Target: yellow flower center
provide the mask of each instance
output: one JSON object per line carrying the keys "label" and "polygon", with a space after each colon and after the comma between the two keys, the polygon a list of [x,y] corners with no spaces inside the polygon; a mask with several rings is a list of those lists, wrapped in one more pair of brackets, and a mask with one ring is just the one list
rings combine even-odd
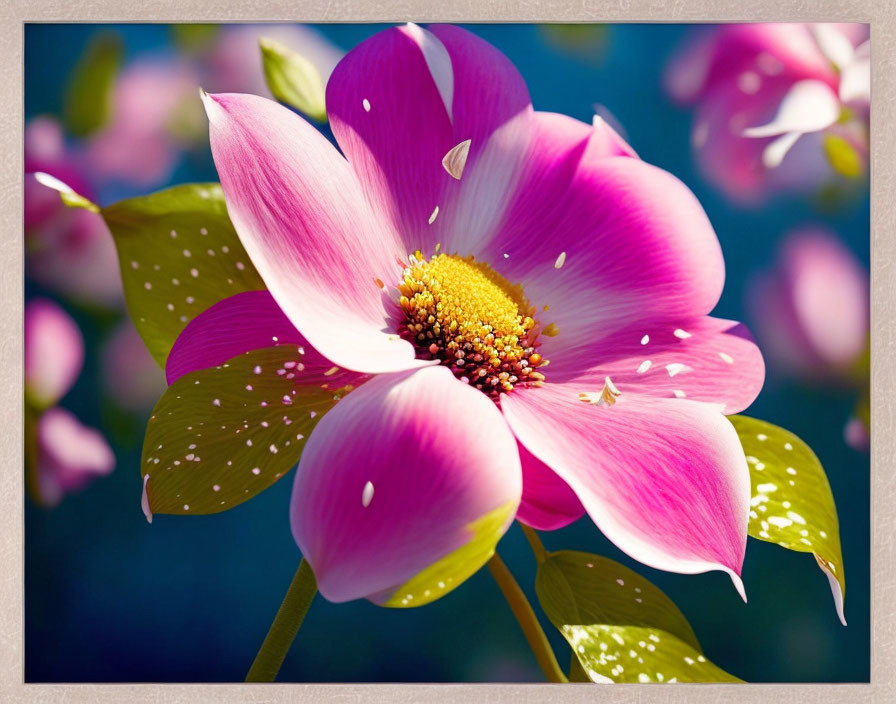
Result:
{"label": "yellow flower center", "polygon": [[400,335],[415,345],[419,358],[438,359],[459,378],[493,396],[510,391],[518,384],[541,384],[545,377],[537,369],[547,363],[536,351],[539,327],[534,318],[535,310],[525,297],[521,286],[511,284],[487,264],[453,254],[436,254],[427,261],[418,251],[404,271],[404,278],[398,285],[401,295],[399,301],[406,318],[400,326]]}

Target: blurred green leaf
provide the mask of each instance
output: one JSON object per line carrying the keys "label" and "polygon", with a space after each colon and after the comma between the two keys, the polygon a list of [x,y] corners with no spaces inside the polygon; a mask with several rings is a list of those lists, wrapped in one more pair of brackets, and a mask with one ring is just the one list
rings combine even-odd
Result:
{"label": "blurred green leaf", "polygon": [[114,94],[114,84],[123,58],[123,47],[121,39],[117,33],[107,32],[94,37],[72,71],[67,87],[64,106],[64,118],[65,126],[72,135],[79,137],[88,136],[106,124],[112,115]]}
{"label": "blurred green leaf", "polygon": [[194,52],[199,51],[210,46],[220,31],[220,24],[193,23],[171,24],[169,28],[174,42],[179,49],[186,52]]}
{"label": "blurred green leaf", "polygon": [[732,682],[741,681],[707,661],[692,629],[682,613],[666,595],[649,581],[626,567],[608,558],[577,551],[553,552],[540,564],[536,580],[536,592],[541,605],[550,620],[566,638],[586,673],[593,682]]}
{"label": "blurred green leaf", "polygon": [[309,60],[281,43],[263,36],[259,41],[262,56],[265,78],[268,86],[275,98],[279,101],[295,108],[319,123],[327,123],[327,116],[325,106],[325,91],[324,84],[317,69]]}
{"label": "blurred green leaf", "polygon": [[730,420],[736,429],[745,452],[750,470],[752,491],[749,531],[750,536],[799,552],[813,553],[817,563],[829,580],[840,620],[845,624],[843,605],[845,582],[836,508],[830,487],[822,465],[806,443],[789,431],[764,421],[744,416],[729,416]]}
{"label": "blurred green leaf", "polygon": [[322,388],[316,375],[304,384],[300,373],[297,378],[282,373],[286,363],[295,363],[302,359],[302,351],[294,345],[280,345],[250,351],[222,365],[184,375],[170,386],[155,407],[147,427],[140,464],[149,512],[185,515],[214,513],[227,510],[258,494],[286,474],[298,461],[307,438],[320,419],[346,392],[346,388],[335,390]]}
{"label": "blurred green leaf", "polygon": [[823,143],[823,150],[832,168],[841,175],[848,178],[857,178],[863,173],[863,166],[861,158],[853,146],[845,139],[839,135],[829,134],[824,136]]}
{"label": "blurred green leaf", "polygon": [[218,301],[244,291],[265,289],[264,284],[245,252],[227,214],[222,190],[218,184],[185,184],[145,196],[119,202],[100,210],[116,241],[127,307],[136,326],[153,357],[162,367],[174,341],[189,321]]}

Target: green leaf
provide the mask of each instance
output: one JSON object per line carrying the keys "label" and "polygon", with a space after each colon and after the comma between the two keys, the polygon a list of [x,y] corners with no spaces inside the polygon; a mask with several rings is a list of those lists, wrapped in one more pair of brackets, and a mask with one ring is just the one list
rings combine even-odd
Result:
{"label": "green leaf", "polygon": [[750,536],[799,552],[813,553],[817,563],[829,580],[840,620],[846,624],[843,612],[843,599],[845,595],[845,581],[836,508],[829,484],[821,463],[809,447],[793,433],[764,421],[744,416],[729,416],[738,433],[750,468],[752,492],[750,518],[748,531]]}
{"label": "green leaf", "polygon": [[259,41],[262,54],[264,73],[267,84],[272,93],[277,100],[295,108],[320,123],[327,123],[327,116],[325,106],[325,89],[320,74],[314,64],[304,57],[281,43],[263,36]]}
{"label": "green leaf", "polygon": [[863,173],[863,161],[854,147],[845,139],[839,135],[829,134],[824,136],[823,143],[823,150],[832,168],[841,175],[848,178],[857,178]]}
{"label": "green leaf", "polygon": [[422,606],[438,599],[461,584],[487,562],[494,553],[496,544],[503,534],[503,530],[516,507],[516,502],[510,502],[491,511],[467,526],[470,538],[468,542],[437,561],[399,587],[383,605],[389,607],[413,607]]}
{"label": "green leaf", "polygon": [[174,342],[189,321],[220,300],[244,291],[265,289],[265,285],[246,254],[227,214],[222,190],[218,184],[185,184],[145,196],[122,201],[102,209],[102,214],[114,237],[118,253],[127,307],[138,330],[153,357],[162,367]]}
{"label": "green leaf", "polygon": [[536,580],[536,592],[541,605],[550,620],[566,638],[587,675],[595,682],[728,682],[741,681],[706,660],[688,622],[672,601],[652,583],[626,567],[608,558],[577,551],[553,552],[540,564]]}
{"label": "green leaf", "polygon": [[298,461],[307,438],[319,420],[349,389],[327,389],[319,385],[319,376],[307,383],[282,372],[302,359],[303,350],[293,345],[278,345],[245,353],[220,366],[187,374],[170,386],[155,407],[147,427],[141,465],[148,519],[153,512],[184,515],[216,513],[227,510],[264,490],[286,474]]}
{"label": "green leaf", "polygon": [[67,87],[64,108],[64,121],[69,132],[78,137],[88,136],[106,124],[112,115],[115,80],[123,58],[123,46],[118,33],[109,32],[98,35],[88,46],[74,68]]}
{"label": "green leaf", "polygon": [[176,46],[181,50],[188,53],[196,53],[211,46],[220,31],[220,25],[214,24],[192,23],[169,25],[169,30]]}

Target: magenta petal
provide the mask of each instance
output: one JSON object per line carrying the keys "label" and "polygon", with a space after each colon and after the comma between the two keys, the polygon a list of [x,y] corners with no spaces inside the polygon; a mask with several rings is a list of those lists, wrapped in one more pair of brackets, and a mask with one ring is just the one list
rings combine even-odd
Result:
{"label": "magenta petal", "polygon": [[54,506],[60,502],[64,494],[79,490],[96,477],[108,474],[113,470],[115,462],[114,454],[103,436],[96,430],[83,426],[74,415],[61,408],[53,408],[44,413],[38,421],[37,430],[38,453],[37,460],[37,486],[41,501],[48,506]]}
{"label": "magenta petal", "polygon": [[430,252],[439,241],[447,252],[455,249],[449,235],[443,234],[446,219],[454,216],[446,205],[456,200],[467,176],[459,181],[442,166],[442,158],[461,142],[471,141],[465,169],[466,174],[481,157],[492,134],[512,118],[531,109],[525,82],[507,58],[485,41],[464,30],[448,26],[436,26],[430,32],[412,24],[382,31],[354,48],[336,68],[327,86],[327,110],[335,137],[364,186],[367,197],[379,209],[385,209],[403,238],[407,250]]}
{"label": "magenta petal", "polygon": [[[301,550],[314,569],[320,591],[327,599],[339,602],[363,597],[389,604],[399,588],[427,568],[472,540],[472,524],[498,511],[503,519],[493,529],[491,548],[512,520],[521,492],[520,462],[516,442],[496,406],[483,394],[456,380],[446,368],[434,367],[407,373],[378,376],[349,394],[324,416],[307,442],[295,479],[290,514],[293,534]],[[457,585],[457,581],[433,586],[431,595],[418,595],[410,606],[442,595]],[[491,552],[477,555],[467,574],[481,567]]]}
{"label": "magenta petal", "polygon": [[[702,317],[682,321],[657,323],[646,322],[626,328],[600,340],[591,347],[578,348],[577,354],[581,365],[590,367],[586,373],[574,376],[574,383],[601,389],[607,376],[624,393],[630,392],[663,398],[684,398],[724,405],[725,414],[737,413],[749,406],[762,388],[765,370],[762,354],[744,325],[736,322],[709,317]],[[564,376],[552,365],[549,374],[551,381],[564,381]],[[564,369],[576,364],[564,364]]]}
{"label": "magenta petal", "polygon": [[544,196],[554,197],[567,186],[581,161],[593,162],[612,156],[635,156],[634,152],[606,122],[600,119],[588,124],[561,114],[524,110],[492,132],[475,161],[468,163],[459,187],[445,193],[437,220],[433,225],[435,240],[441,239],[444,250],[481,253],[486,248],[486,260],[506,266],[511,263],[501,260],[515,249],[501,231],[504,223],[518,215],[515,209],[522,208],[526,214],[532,209],[551,209]]}
{"label": "magenta petal", "polygon": [[237,294],[219,302],[192,320],[176,339],[166,363],[166,376],[169,384],[188,373],[217,366],[234,357],[256,349],[286,344],[297,345],[302,349],[301,370],[303,379],[315,374],[321,377],[321,383],[329,383],[334,389],[350,384],[357,386],[366,377],[352,372],[340,369],[314,349],[296,329],[267,291],[250,291]]}
{"label": "magenta petal", "polygon": [[733,426],[711,404],[644,397],[623,393],[612,406],[581,402],[578,393],[594,391],[569,384],[547,384],[543,387],[507,394],[502,400],[502,410],[518,440],[569,483],[600,530],[628,555],[654,568],[692,574],[720,568],[733,576],[737,586],[746,545],[751,480],[743,451]]}
{"label": "magenta petal", "polygon": [[538,459],[522,445],[518,443],[522,468],[523,480],[522,498],[517,513],[517,519],[528,526],[540,530],[555,530],[566,526],[583,516],[585,510],[575,493],[553,470]]}
{"label": "magenta petal", "polygon": [[418,239],[428,228],[428,221],[444,190],[452,185],[452,178],[442,166],[442,158],[457,143],[449,114],[420,42],[425,42],[436,72],[446,73],[446,82],[451,83],[450,62],[444,48],[432,35],[416,26],[413,31],[405,27],[384,30],[356,46],[336,67],[327,85],[326,102],[328,115],[334,135],[362,184],[371,203],[390,217],[410,253],[423,244]]}
{"label": "magenta petal", "polygon": [[494,46],[472,33],[453,25],[431,25],[429,29],[446,49],[451,61],[453,81],[452,118],[456,137],[471,139],[475,145],[482,145],[497,128],[519,113],[530,107],[530,98],[525,82],[511,61]]}
{"label": "magenta petal", "polygon": [[538,309],[537,318],[542,325],[555,324],[559,335],[552,337],[542,336],[543,354],[564,373],[582,371],[575,356],[586,347],[596,354],[594,331],[607,335],[644,319],[689,318],[707,314],[717,303],[724,282],[724,266],[719,242],[707,217],[693,193],[673,175],[636,159],[619,157],[589,158],[585,144],[566,153],[540,152],[531,156],[530,171],[483,259],[500,263],[499,271],[510,280],[524,282],[526,296]]}
{"label": "magenta petal", "polygon": [[61,307],[47,299],[33,299],[26,307],[24,317],[24,366],[26,395],[31,403],[44,407],[53,405],[68,392],[80,373],[84,357],[84,345],[81,333],[75,322]]}
{"label": "magenta petal", "polygon": [[396,282],[402,268],[396,258],[404,253],[392,228],[369,206],[350,167],[325,138],[301,118],[273,101],[251,95],[223,94],[204,98],[209,116],[212,149],[232,221],[250,258],[285,314],[313,346],[339,366],[362,372],[387,372],[420,366],[409,343],[388,332],[390,316],[398,310],[397,303],[384,296],[379,282]]}

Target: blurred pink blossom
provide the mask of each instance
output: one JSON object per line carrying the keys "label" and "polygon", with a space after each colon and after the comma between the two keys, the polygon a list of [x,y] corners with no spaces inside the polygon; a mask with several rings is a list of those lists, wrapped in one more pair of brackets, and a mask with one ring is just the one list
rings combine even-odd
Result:
{"label": "blurred pink blossom", "polygon": [[46,299],[33,299],[26,305],[24,319],[24,374],[26,399],[35,407],[44,408],[54,405],[68,392],[80,373],[84,358],[84,343],[82,335],[74,320],[58,305]]}
{"label": "blurred pink blossom", "polygon": [[44,505],[53,506],[59,503],[65,493],[80,489],[94,477],[110,473],[114,466],[114,455],[104,438],[98,431],[85,427],[70,412],[54,406],[71,388],[81,371],[84,358],[84,340],[74,320],[58,305],[46,299],[34,299],[26,305],[24,321],[25,365],[25,397],[30,410],[26,417],[27,438],[30,437],[27,470],[37,498]]}
{"label": "blurred pink blossom", "polygon": [[26,273],[39,284],[79,303],[106,308],[119,308],[123,302],[122,287],[114,242],[101,216],[88,210],[68,208],[61,201],[58,192],[38,182],[34,174],[42,171],[60,180],[85,197],[92,198],[93,192],[84,176],[83,165],[74,151],[66,147],[60,124],[50,118],[40,117],[30,122],[25,129],[25,176],[24,215],[26,254]]}
{"label": "blurred pink blossom", "polygon": [[326,39],[321,33],[308,26],[298,25],[236,25],[224,27],[218,35],[215,44],[202,60],[204,68],[203,87],[210,92],[240,92],[272,97],[265,80],[259,43],[261,36],[274,39],[300,54],[316,67],[325,85],[336,65],[345,53]]}
{"label": "blurred pink blossom", "polygon": [[91,174],[99,181],[123,181],[135,186],[150,188],[161,184],[171,176],[191,135],[195,135],[200,125],[199,78],[193,66],[186,62],[153,58],[136,61],[125,68],[116,82],[112,117],[111,122],[87,141],[85,156]]}
{"label": "blurred pink blossom", "polygon": [[166,387],[165,374],[150,354],[136,329],[129,320],[125,320],[115,331],[105,345],[103,353],[103,373],[106,392],[122,410],[139,412],[152,408]]}
{"label": "blurred pink blossom", "polygon": [[702,172],[732,199],[744,203],[755,202],[778,190],[810,192],[841,175],[858,176],[867,168],[870,91],[870,47],[867,24],[804,24],[769,23],[765,24],[733,24],[714,27],[690,38],[689,43],[669,65],[665,74],[666,91],[678,102],[697,106],[690,139]]}
{"label": "blurred pink blossom", "polygon": [[96,477],[111,474],[115,464],[115,456],[102,434],[98,431],[85,426],[69,411],[56,407],[45,412],[37,421],[37,443],[36,486],[40,502],[49,507],[57,505],[65,494],[80,490]]}
{"label": "blurred pink blossom", "polygon": [[755,321],[754,326],[764,352],[774,365],[804,379],[846,380],[854,377],[868,344],[869,324],[869,274],[833,233],[820,228],[805,228],[789,234],[784,240],[773,269],[756,276],[748,290],[748,302]]}

